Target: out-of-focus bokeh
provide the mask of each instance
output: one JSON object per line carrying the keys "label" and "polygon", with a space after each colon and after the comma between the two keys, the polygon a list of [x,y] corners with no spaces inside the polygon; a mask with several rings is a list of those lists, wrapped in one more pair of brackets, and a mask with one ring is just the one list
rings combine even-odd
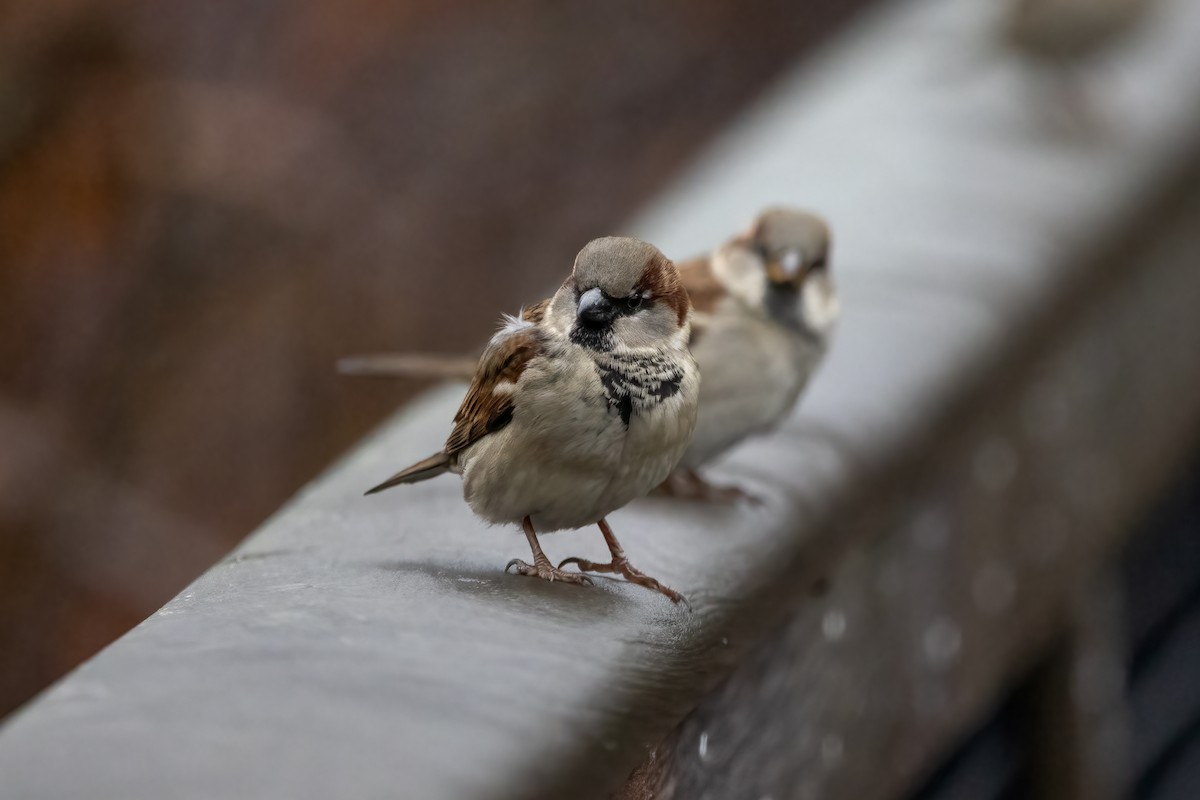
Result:
{"label": "out-of-focus bokeh", "polygon": [[0,6],[0,715],[9,710],[159,607],[416,389],[410,385],[351,383],[333,374],[334,360],[347,353],[395,349],[467,351],[485,336],[496,318],[554,285],[583,241],[613,231],[768,83],[867,2],[810,1],[801,14],[780,0],[749,4],[730,0],[584,3],[374,0],[269,2],[42,0]]}

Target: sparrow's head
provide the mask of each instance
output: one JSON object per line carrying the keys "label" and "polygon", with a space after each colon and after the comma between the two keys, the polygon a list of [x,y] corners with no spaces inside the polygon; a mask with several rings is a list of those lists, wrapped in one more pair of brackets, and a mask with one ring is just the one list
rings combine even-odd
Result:
{"label": "sparrow's head", "polygon": [[689,324],[690,302],[675,265],[654,246],[634,238],[606,237],[591,241],[577,255],[571,277],[556,296],[554,311],[577,344],[599,350],[661,346],[686,342]]}
{"label": "sparrow's head", "polygon": [[830,244],[830,231],[824,220],[814,214],[786,208],[772,208],[760,214],[747,235],[743,237],[743,245],[760,259],[770,285],[774,288],[796,291],[811,274],[827,270]]}
{"label": "sparrow's head", "polygon": [[829,272],[830,230],[825,221],[815,214],[787,208],[771,208],[761,213],[747,232],[735,238],[717,251],[712,262],[714,272],[731,293],[751,308],[760,308],[773,317],[797,320],[813,333],[824,334],[831,329],[838,315],[838,302]]}

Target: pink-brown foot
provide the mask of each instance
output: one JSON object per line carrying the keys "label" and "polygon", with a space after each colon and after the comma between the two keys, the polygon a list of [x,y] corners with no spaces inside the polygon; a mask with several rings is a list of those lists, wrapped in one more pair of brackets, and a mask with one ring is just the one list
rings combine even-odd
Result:
{"label": "pink-brown foot", "polygon": [[732,504],[743,501],[756,505],[763,503],[760,499],[737,486],[718,486],[710,483],[693,470],[681,470],[671,474],[655,491],[656,494],[687,500],[724,504]]}
{"label": "pink-brown foot", "polygon": [[575,564],[581,572],[618,573],[624,576],[628,581],[661,593],[667,597],[674,603],[681,604],[691,610],[691,606],[682,594],[636,569],[624,558],[615,558],[612,562],[604,563],[598,563],[576,557],[569,557],[560,562],[559,567],[560,571],[566,564]]}
{"label": "pink-brown foot", "polygon": [[760,505],[764,502],[758,497],[737,486],[720,486],[708,483],[701,478],[701,498],[709,502],[725,504],[732,504],[742,501],[752,505]]}
{"label": "pink-brown foot", "polygon": [[505,573],[515,566],[517,574],[534,577],[553,582],[558,581],[575,584],[586,585],[593,585],[593,581],[588,576],[577,573],[564,571],[559,568],[555,568],[547,561],[536,559],[533,566],[520,559],[512,559],[505,567]]}

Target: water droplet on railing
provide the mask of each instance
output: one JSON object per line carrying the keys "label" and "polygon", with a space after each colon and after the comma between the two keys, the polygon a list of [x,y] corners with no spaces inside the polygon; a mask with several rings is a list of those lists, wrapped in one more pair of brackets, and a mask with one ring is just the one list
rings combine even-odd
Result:
{"label": "water droplet on railing", "polygon": [[948,618],[941,618],[930,624],[924,632],[922,644],[924,655],[929,665],[935,668],[944,668],[953,662],[958,656],[961,649],[962,635],[959,626],[952,620]]}
{"label": "water droplet on railing", "polygon": [[847,623],[847,619],[845,614],[839,610],[835,609],[831,609],[825,613],[822,619],[822,631],[826,639],[830,641],[837,641],[843,638],[846,631]]}

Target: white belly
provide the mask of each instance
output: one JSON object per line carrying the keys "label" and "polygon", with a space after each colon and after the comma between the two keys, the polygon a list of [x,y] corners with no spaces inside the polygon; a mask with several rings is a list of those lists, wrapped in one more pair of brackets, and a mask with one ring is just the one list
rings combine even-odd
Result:
{"label": "white belly", "polygon": [[632,414],[627,427],[618,411],[609,407],[593,363],[586,359],[572,359],[569,365],[552,362],[528,370],[522,378],[512,422],[503,429],[486,437],[459,456],[459,465],[464,481],[464,496],[473,511],[487,521],[499,524],[518,523],[529,515],[538,533],[588,526],[654,488],[668,476],[683,455],[696,422],[698,380],[694,369],[689,370],[679,392],[646,412]]}

